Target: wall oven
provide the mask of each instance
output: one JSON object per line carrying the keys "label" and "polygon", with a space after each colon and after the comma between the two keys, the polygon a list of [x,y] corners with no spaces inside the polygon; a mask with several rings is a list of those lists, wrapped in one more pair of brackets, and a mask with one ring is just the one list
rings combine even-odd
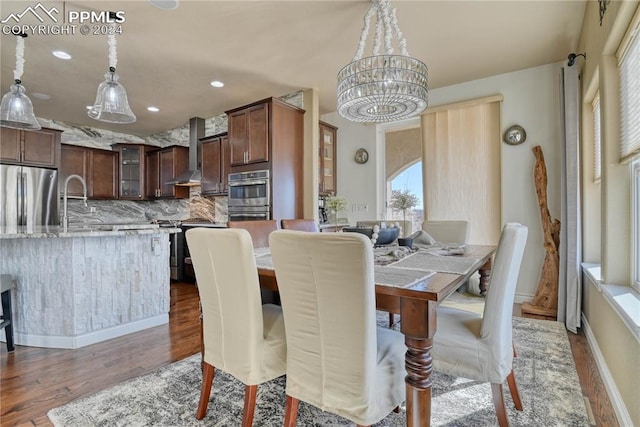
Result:
{"label": "wall oven", "polygon": [[239,221],[262,220],[267,220],[271,219],[270,214],[269,207],[239,207],[233,208],[230,206],[228,210],[228,221]]}
{"label": "wall oven", "polygon": [[270,219],[270,211],[271,203],[269,170],[254,171],[235,173],[229,174],[228,185],[229,185],[228,198],[228,217],[229,221],[236,221]]}

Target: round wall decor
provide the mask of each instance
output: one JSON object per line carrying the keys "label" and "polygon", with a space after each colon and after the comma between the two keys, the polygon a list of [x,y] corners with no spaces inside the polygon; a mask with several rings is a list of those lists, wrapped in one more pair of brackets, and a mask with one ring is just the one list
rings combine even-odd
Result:
{"label": "round wall decor", "polygon": [[526,139],[526,133],[523,127],[517,125],[513,125],[506,130],[503,136],[503,141],[510,145],[518,145],[523,143]]}
{"label": "round wall decor", "polygon": [[362,148],[361,148],[357,150],[355,154],[354,159],[356,163],[363,164],[367,162],[369,157],[369,155],[366,149]]}

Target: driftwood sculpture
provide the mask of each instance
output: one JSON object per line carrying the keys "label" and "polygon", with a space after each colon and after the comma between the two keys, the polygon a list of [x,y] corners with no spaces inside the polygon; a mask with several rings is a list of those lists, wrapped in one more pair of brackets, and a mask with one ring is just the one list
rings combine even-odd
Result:
{"label": "driftwood sculpture", "polygon": [[534,171],[534,180],[540,209],[544,239],[545,256],[540,279],[536,293],[531,303],[523,303],[522,308],[522,313],[557,318],[559,269],[559,245],[560,221],[556,219],[552,219],[549,212],[547,202],[547,179],[546,168],[543,153],[540,146],[535,146],[533,150],[536,160]]}

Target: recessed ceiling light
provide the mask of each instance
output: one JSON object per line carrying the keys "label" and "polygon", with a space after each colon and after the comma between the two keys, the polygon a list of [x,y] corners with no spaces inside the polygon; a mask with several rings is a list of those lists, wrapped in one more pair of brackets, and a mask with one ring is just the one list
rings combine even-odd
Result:
{"label": "recessed ceiling light", "polygon": [[42,100],[49,100],[50,98],[51,97],[47,94],[34,92],[30,94],[32,95],[32,97]]}
{"label": "recessed ceiling light", "polygon": [[159,112],[159,108],[158,107],[150,106],[146,108],[148,109],[147,110],[151,112]]}
{"label": "recessed ceiling light", "polygon": [[66,52],[62,51],[52,51],[52,54],[56,57],[60,59],[68,60],[72,58],[72,56]]}
{"label": "recessed ceiling light", "polygon": [[211,86],[218,88],[223,87],[224,85],[224,83],[220,81],[215,80],[210,82]]}
{"label": "recessed ceiling light", "polygon": [[177,8],[179,4],[179,0],[148,0],[149,3],[155,7],[160,9],[167,10],[172,10]]}

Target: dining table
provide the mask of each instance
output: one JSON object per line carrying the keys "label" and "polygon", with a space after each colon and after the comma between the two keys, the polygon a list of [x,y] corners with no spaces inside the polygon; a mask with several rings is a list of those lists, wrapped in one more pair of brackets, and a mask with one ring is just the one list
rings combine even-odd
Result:
{"label": "dining table", "polygon": [[[478,271],[480,275],[480,291],[486,293],[496,246],[476,245],[465,245],[456,248],[440,247],[426,248],[405,252],[397,259],[386,257],[375,257],[382,259],[374,268],[376,304],[378,310],[401,315],[400,332],[404,335],[407,351],[405,355],[406,413],[406,425],[410,427],[422,427],[429,426],[431,421],[432,363],[431,350],[437,327],[437,306]],[[258,248],[255,253],[261,288],[277,291],[277,279],[268,248]]]}

